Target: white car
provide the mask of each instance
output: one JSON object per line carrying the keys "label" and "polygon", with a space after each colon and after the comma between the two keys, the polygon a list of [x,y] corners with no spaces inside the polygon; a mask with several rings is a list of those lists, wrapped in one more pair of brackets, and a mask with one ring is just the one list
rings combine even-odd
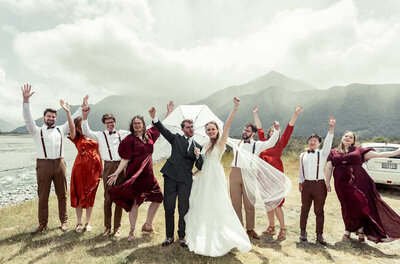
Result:
{"label": "white car", "polygon": [[[400,185],[400,155],[388,158],[375,158],[370,160],[363,164],[364,169],[367,171],[370,176],[376,183],[394,185]],[[380,152],[395,151],[400,148],[400,144],[375,143],[362,143],[360,147],[367,148],[374,148],[376,152]]]}

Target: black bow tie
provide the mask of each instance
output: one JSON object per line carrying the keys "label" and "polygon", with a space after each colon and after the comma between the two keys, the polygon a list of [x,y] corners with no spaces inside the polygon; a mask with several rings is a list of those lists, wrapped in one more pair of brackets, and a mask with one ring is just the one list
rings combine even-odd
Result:
{"label": "black bow tie", "polygon": [[250,140],[245,140],[242,142],[247,143],[251,144],[250,143]]}
{"label": "black bow tie", "polygon": [[112,131],[114,132],[109,132],[109,135],[116,134],[116,131]]}
{"label": "black bow tie", "polygon": [[56,127],[54,126],[48,126],[47,129],[54,129]]}
{"label": "black bow tie", "polygon": [[314,150],[307,150],[307,153],[314,153],[316,151]]}

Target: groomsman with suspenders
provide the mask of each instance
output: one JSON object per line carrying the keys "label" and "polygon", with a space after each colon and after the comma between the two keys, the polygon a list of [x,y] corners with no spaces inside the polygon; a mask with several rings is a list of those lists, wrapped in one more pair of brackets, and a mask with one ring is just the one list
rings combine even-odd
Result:
{"label": "groomsman with suspenders", "polygon": [[[232,169],[229,178],[230,193],[232,204],[237,215],[243,226],[242,209],[242,201],[243,199],[246,216],[246,225],[247,233],[251,238],[260,239],[259,235],[254,231],[255,223],[255,211],[253,206],[247,196],[243,182],[241,171],[241,168],[246,168],[247,164],[241,160],[240,155],[234,151],[234,157],[231,165]],[[263,151],[274,146],[278,140],[279,134],[279,122],[274,122],[275,131],[268,141],[255,141],[253,138],[258,128],[250,122],[245,127],[243,130],[242,139],[233,139],[233,142],[240,148],[250,152],[257,156]]]}
{"label": "groomsman with suspenders", "polygon": [[[87,136],[98,142],[100,148],[101,156],[104,162],[103,182],[104,184],[104,221],[105,229],[103,236],[111,236],[112,208],[112,202],[109,196],[108,192],[113,186],[107,185],[108,176],[116,171],[119,165],[121,158],[118,153],[119,144],[124,138],[130,134],[130,131],[124,130],[115,130],[116,120],[113,114],[107,113],[102,116],[102,122],[105,127],[105,131],[92,131],[89,127],[87,118],[90,111],[90,106],[82,110],[83,114],[82,129],[83,133]],[[119,237],[120,233],[119,229],[121,224],[122,212],[122,207],[118,206],[115,206],[114,217],[114,237]],[[120,185],[125,177],[125,173],[124,171],[117,177],[116,185]]]}
{"label": "groomsman with suspenders", "polygon": [[321,137],[317,134],[312,134],[308,139],[309,150],[300,154],[299,188],[301,195],[301,202],[302,202],[300,218],[300,230],[301,228],[300,240],[307,241],[307,235],[306,228],[309,211],[312,203],[314,200],[314,212],[316,216],[316,241],[323,245],[327,244],[323,237],[324,213],[324,209],[323,209],[327,195],[327,191],[324,178],[324,168],[330,151],[332,146],[335,125],[336,123],[334,117],[329,117],[328,122],[330,129],[324,141],[322,150],[318,150],[321,143]]}
{"label": "groomsman with suspenders", "polygon": [[[34,140],[36,146],[37,158],[37,163],[36,167],[39,203],[38,206],[38,212],[39,226],[30,233],[34,235],[42,231],[47,228],[48,220],[48,202],[51,186],[51,182],[53,181],[58,201],[59,219],[61,223],[61,230],[65,232],[68,228],[67,222],[68,218],[66,206],[67,196],[66,167],[64,159],[63,139],[63,135],[69,132],[69,127],[68,122],[60,126],[54,126],[57,115],[57,111],[53,109],[47,108],[44,112],[43,119],[44,123],[41,127],[37,127],[30,111],[29,98],[35,93],[31,91],[31,85],[25,85],[21,88],[23,97],[23,115],[27,129]],[[73,119],[81,114],[81,107],[73,114]]]}

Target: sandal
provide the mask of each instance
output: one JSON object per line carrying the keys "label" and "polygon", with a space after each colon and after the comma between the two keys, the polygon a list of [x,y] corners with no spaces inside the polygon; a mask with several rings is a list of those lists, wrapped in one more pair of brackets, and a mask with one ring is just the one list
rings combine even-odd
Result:
{"label": "sandal", "polygon": [[86,223],[85,225],[85,229],[87,232],[91,232],[93,228],[91,228],[93,227],[88,224],[90,223]]}
{"label": "sandal", "polygon": [[365,234],[362,232],[360,232],[356,231],[356,235],[358,235],[358,239],[359,243],[364,244],[366,243],[365,238]]}
{"label": "sandal", "polygon": [[281,241],[285,240],[286,238],[286,233],[287,229],[285,228],[280,228],[279,235],[278,233],[277,239]]}
{"label": "sandal", "polygon": [[[155,232],[152,227],[152,226],[146,223],[144,223],[142,227],[142,233],[147,234],[154,234]],[[146,226],[150,227],[151,228],[146,228]]]}
{"label": "sandal", "polygon": [[270,226],[263,232],[261,233],[264,235],[275,235],[276,233],[276,231],[275,226]]}
{"label": "sandal", "polygon": [[84,228],[82,224],[77,224],[75,230],[76,233],[82,233]]}
{"label": "sandal", "polygon": [[134,229],[131,229],[129,233],[128,240],[129,242],[135,239],[136,238],[134,234]]}
{"label": "sandal", "polygon": [[347,232],[347,231],[343,234],[342,238],[343,242],[345,240],[349,240],[350,238],[350,232]]}

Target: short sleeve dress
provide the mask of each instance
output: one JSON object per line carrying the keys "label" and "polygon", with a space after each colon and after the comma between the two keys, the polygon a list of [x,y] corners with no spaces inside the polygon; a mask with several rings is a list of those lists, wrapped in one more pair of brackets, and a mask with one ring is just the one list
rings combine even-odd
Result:
{"label": "short sleeve dress", "polygon": [[120,143],[118,151],[121,158],[130,160],[126,170],[126,176],[122,185],[113,187],[109,192],[109,196],[113,202],[122,207],[128,212],[130,211],[135,199],[138,205],[140,205],[146,201],[156,202],[161,203],[163,199],[163,195],[153,171],[153,167],[152,156],[154,144],[159,136],[160,134],[155,127],[152,127],[146,131],[148,138],[146,143],[145,143],[133,134],[129,135]]}

